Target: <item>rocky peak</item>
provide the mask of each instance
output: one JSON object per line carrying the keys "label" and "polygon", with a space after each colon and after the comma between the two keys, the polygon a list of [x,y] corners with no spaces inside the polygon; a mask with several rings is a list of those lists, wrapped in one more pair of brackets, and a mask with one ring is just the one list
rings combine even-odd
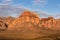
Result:
{"label": "rocky peak", "polygon": [[32,12],[27,10],[25,11],[21,14],[22,15],[18,17],[21,17],[27,16],[34,17],[38,17],[38,15],[34,12]]}
{"label": "rocky peak", "polygon": [[[40,24],[39,24],[40,23],[40,18],[36,14],[30,11],[25,11],[21,14],[21,16],[20,16],[17,19],[13,21],[13,23],[9,26],[9,29],[12,29],[13,30],[13,29],[16,29],[16,30],[24,30],[24,29],[27,30],[28,29],[28,30],[33,30],[36,31],[37,29],[40,29],[38,27]],[[36,28],[37,27],[37,28]]]}

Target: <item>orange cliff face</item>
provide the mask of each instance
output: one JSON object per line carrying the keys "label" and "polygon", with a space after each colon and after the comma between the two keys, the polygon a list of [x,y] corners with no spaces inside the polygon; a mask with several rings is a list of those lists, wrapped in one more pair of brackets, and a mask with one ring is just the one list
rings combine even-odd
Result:
{"label": "orange cliff face", "polygon": [[[59,30],[60,30],[60,19],[55,19],[52,17],[45,18],[41,18],[34,12],[28,11],[24,11],[18,18],[14,18],[10,16],[6,18],[4,17],[0,17],[0,29],[6,29],[7,28],[9,30],[24,30],[25,31],[30,30],[37,31],[41,28],[46,29]],[[8,27],[9,28],[6,27],[7,25]]]}
{"label": "orange cliff face", "polygon": [[6,17],[0,17],[0,30],[3,31],[7,29],[7,26],[5,22],[6,18],[5,20]]}
{"label": "orange cliff face", "polygon": [[8,26],[16,19],[10,16],[6,18],[4,22],[5,22],[7,26]]}
{"label": "orange cliff face", "polygon": [[[21,14],[22,15],[17,18],[16,17],[16,21],[15,19],[12,24],[9,26],[8,30],[32,30],[36,31],[40,28],[37,26],[41,26],[40,23],[40,18],[34,13],[29,11],[25,11]],[[36,29],[36,27],[37,27],[37,28]]]}
{"label": "orange cliff face", "polygon": [[55,19],[52,17],[45,18],[41,18],[36,14],[33,12],[29,11],[25,11],[17,18],[9,25],[8,30],[15,30],[20,31],[18,30],[22,31],[21,30],[25,31],[30,30],[37,31],[41,29],[39,28],[49,29],[56,30],[60,30],[60,20]]}
{"label": "orange cliff face", "polygon": [[[43,27],[42,25],[42,27],[46,28],[46,29],[58,30],[57,23],[56,19],[52,18],[54,17],[49,17],[47,18],[43,18],[41,19]],[[56,28],[57,28],[57,29],[56,29]]]}

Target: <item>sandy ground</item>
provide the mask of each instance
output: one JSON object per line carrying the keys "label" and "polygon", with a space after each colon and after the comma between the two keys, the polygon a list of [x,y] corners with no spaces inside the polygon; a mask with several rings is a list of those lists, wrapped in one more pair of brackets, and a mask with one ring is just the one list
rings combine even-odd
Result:
{"label": "sandy ground", "polygon": [[0,34],[0,40],[60,40],[60,31],[55,31],[49,30],[45,31],[47,30],[43,31],[45,30],[42,31],[37,33],[38,32],[22,32],[10,31],[1,31]]}

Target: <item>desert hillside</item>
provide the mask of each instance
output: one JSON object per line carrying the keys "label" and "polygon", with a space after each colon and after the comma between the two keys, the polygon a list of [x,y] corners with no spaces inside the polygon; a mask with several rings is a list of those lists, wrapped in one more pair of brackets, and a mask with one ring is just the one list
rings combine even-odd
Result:
{"label": "desert hillside", "polygon": [[24,11],[24,13],[23,11],[21,15],[18,16],[20,17],[15,18],[10,16],[8,17],[0,17],[0,39],[3,39],[6,40],[4,39],[9,40],[60,40],[60,19],[56,19],[52,17],[44,18],[39,17],[39,15],[37,15],[37,13],[30,11]]}
{"label": "desert hillside", "polygon": [[[29,11],[28,10],[23,12],[22,13],[19,17],[15,18],[10,16],[5,18],[6,17],[0,17],[0,29],[2,29],[2,30],[7,28],[9,30],[19,30],[27,28],[27,30],[30,29],[28,30],[32,29],[31,30],[35,28],[37,31],[37,28],[49,29],[54,30],[60,30],[60,19],[56,19],[52,17],[44,18],[38,17],[40,16],[36,13],[31,11]],[[33,28],[33,26],[34,26],[34,27]],[[36,26],[38,27],[35,27]]]}

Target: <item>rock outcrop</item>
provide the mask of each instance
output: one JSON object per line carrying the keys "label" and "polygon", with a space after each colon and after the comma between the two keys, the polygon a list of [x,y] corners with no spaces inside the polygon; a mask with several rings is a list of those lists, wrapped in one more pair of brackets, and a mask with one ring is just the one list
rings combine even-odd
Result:
{"label": "rock outcrop", "polygon": [[40,18],[36,13],[29,11],[24,11],[19,17],[15,19],[9,27],[8,29],[11,30],[35,30],[33,31],[39,30],[39,28],[47,29],[58,30],[60,29],[60,20],[55,19],[52,17],[44,18]]}
{"label": "rock outcrop", "polygon": [[10,24],[13,22],[14,18],[10,16],[9,17],[5,18],[7,17],[0,17],[0,30],[7,30]]}
{"label": "rock outcrop", "polygon": [[55,30],[57,27],[57,23],[56,19],[53,18],[53,17],[50,17],[46,18],[42,18],[41,22],[42,20],[42,27],[44,27],[46,29],[50,29]]}
{"label": "rock outcrop", "polygon": [[15,19],[16,18],[10,16],[6,18],[4,22],[5,22],[5,23],[9,28],[10,23],[11,25],[12,23]]}
{"label": "rock outcrop", "polygon": [[41,26],[40,23],[40,19],[37,15],[37,14],[34,13],[29,11],[25,11],[21,14],[22,15],[17,18],[16,17],[16,21],[15,19],[12,24],[9,26],[8,30],[16,30],[20,31],[18,30],[22,31],[20,30],[26,31],[30,31],[28,30],[33,31],[38,31],[39,30],[39,26]]}
{"label": "rock outcrop", "polygon": [[6,30],[6,25],[4,21],[5,21],[5,18],[4,17],[0,17],[0,31],[2,31]]}
{"label": "rock outcrop", "polygon": [[0,17],[0,29],[6,29],[7,28],[9,30],[22,31],[36,31],[36,32],[40,31],[40,28],[47,29],[56,30],[60,30],[60,19],[55,19],[52,17],[45,18],[41,18],[34,12],[32,12],[27,10],[23,12],[19,17],[15,18],[14,18],[10,16],[6,18],[2,17]]}

